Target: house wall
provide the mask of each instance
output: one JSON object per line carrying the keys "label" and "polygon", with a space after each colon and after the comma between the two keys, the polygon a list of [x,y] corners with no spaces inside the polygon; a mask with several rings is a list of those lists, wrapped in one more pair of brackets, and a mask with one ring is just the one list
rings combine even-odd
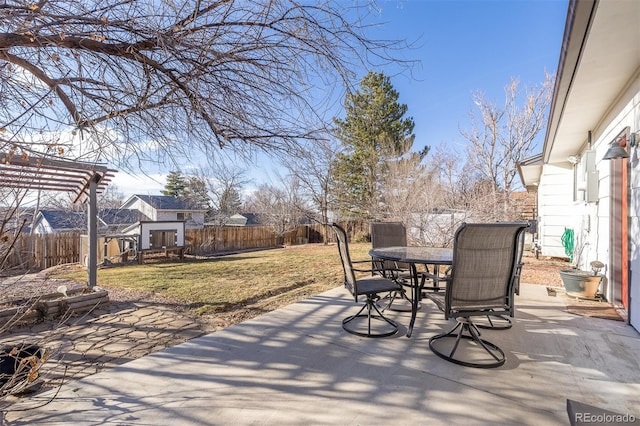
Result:
{"label": "house wall", "polygon": [[50,234],[54,232],[52,228],[49,223],[40,216],[36,219],[36,222],[32,225],[33,231],[33,233],[38,234]]}
{"label": "house wall", "polygon": [[[626,160],[602,160],[611,143],[617,135],[627,127],[631,128],[629,133],[635,133],[637,142],[640,137],[640,74],[636,74],[630,83],[601,122],[602,126],[594,132],[598,136],[595,143],[597,166],[599,177],[599,197],[597,209],[594,213],[597,236],[595,256],[606,264],[610,263],[610,206],[612,201],[609,193],[611,161],[624,161],[628,166],[629,177],[628,212],[629,228],[628,242],[629,264],[629,321],[636,329],[640,329],[640,249],[639,245],[640,239],[640,146],[626,148],[630,151],[630,158]],[[612,287],[605,285],[610,281],[609,270],[607,267],[604,292],[607,299],[612,300]]]}
{"label": "house wall", "polygon": [[135,197],[121,207],[123,209],[131,209],[140,211],[148,220],[158,220],[156,216],[156,209],[152,207],[148,204],[143,202],[139,198]]}
{"label": "house wall", "polygon": [[185,215],[191,215],[191,218],[185,221],[186,225],[186,229],[200,229],[204,227],[205,217],[205,211],[179,210],[158,210],[136,197],[135,196],[120,208],[127,209],[132,209],[140,211],[149,221],[179,221],[178,217],[178,213],[185,213]]}
{"label": "house wall", "polygon": [[538,238],[542,248],[541,254],[545,256],[558,257],[567,257],[561,242],[561,237],[566,227],[573,227],[575,217],[572,185],[567,185],[567,182],[573,182],[573,167],[568,161],[564,164],[544,164],[538,188],[538,210],[539,214],[538,231]]}
{"label": "house wall", "polygon": [[185,222],[186,229],[200,229],[204,227],[205,217],[204,212],[189,211],[179,210],[161,210],[156,212],[156,221],[178,221],[178,213],[183,213],[190,216]]}

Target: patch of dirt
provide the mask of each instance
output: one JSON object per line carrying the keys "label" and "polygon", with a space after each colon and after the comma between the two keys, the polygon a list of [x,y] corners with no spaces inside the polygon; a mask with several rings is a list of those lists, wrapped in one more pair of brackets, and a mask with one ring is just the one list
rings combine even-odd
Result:
{"label": "patch of dirt", "polygon": [[568,261],[563,259],[546,257],[541,257],[537,260],[531,251],[523,253],[523,268],[521,272],[521,282],[523,283],[544,285],[554,287],[563,287],[562,281],[558,271],[561,269],[566,269],[570,266]]}

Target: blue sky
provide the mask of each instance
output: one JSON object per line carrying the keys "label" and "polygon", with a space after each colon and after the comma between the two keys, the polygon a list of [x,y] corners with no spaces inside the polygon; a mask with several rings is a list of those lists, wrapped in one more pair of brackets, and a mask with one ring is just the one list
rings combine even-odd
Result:
{"label": "blue sky", "polygon": [[[556,73],[569,0],[379,0],[376,21],[381,23],[370,30],[369,36],[384,39],[405,39],[415,47],[401,53],[402,58],[420,61],[411,74],[406,72],[397,76],[398,68],[391,66],[373,71],[383,71],[390,76],[394,87],[400,93],[400,102],[408,105],[408,115],[414,118],[416,139],[413,147],[420,150],[425,144],[434,148],[443,143],[455,150],[462,145],[464,140],[460,135],[459,128],[470,129],[469,112],[473,109],[472,96],[476,91],[483,91],[487,98],[501,105],[504,97],[504,87],[512,77],[520,79],[521,87],[539,85],[544,79],[544,71]],[[158,193],[164,185],[124,175],[116,178],[115,183],[123,193]],[[252,188],[274,177],[272,162],[262,160],[251,168]],[[540,145],[544,135],[540,134]]]}
{"label": "blue sky", "polygon": [[533,86],[544,82],[544,71],[556,73],[568,4],[566,0],[441,1],[421,0],[394,1],[382,1],[382,19],[389,21],[388,26],[379,28],[382,35],[411,39],[419,38],[416,49],[407,53],[408,58],[415,55],[422,63],[414,71],[415,80],[402,76],[394,76],[391,81],[400,94],[400,101],[408,105],[408,114],[414,118],[416,139],[414,147],[418,148],[427,145],[434,147],[442,143],[455,144],[463,141],[458,128],[470,128],[469,113],[473,108],[472,95],[479,90],[500,105],[504,99],[504,86],[509,83],[511,77],[519,78],[522,86]]}

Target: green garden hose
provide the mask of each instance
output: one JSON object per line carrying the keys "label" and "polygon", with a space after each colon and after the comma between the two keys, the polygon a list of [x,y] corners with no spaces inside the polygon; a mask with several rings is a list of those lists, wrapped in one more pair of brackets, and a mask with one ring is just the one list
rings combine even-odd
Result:
{"label": "green garden hose", "polygon": [[574,236],[574,230],[570,228],[566,228],[561,238],[561,241],[565,251],[565,254],[569,256],[570,262],[573,262],[574,248],[575,241]]}

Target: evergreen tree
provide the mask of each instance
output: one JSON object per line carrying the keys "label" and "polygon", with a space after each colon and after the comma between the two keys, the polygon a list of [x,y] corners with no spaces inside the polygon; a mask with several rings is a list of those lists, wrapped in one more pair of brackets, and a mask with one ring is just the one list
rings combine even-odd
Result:
{"label": "evergreen tree", "polygon": [[189,176],[186,182],[186,186],[183,192],[183,195],[187,200],[190,206],[194,208],[211,210],[211,199],[208,192],[206,183],[204,179],[198,176]]}
{"label": "evergreen tree", "polygon": [[331,190],[342,213],[349,212],[363,218],[373,218],[378,213],[381,197],[379,184],[384,175],[387,161],[396,159],[410,151],[415,136],[413,134],[414,123],[412,118],[403,118],[408,109],[406,105],[398,103],[399,93],[394,90],[389,78],[382,73],[369,72],[361,81],[359,90],[346,96],[344,104],[346,114],[344,119],[334,118],[337,129],[337,135],[345,151],[337,155],[334,184]]}
{"label": "evergreen tree", "polygon": [[184,196],[187,185],[187,180],[183,174],[179,171],[171,171],[167,177],[167,180],[165,184],[165,189],[160,192],[166,196]]}
{"label": "evergreen tree", "polygon": [[228,217],[240,212],[242,202],[239,191],[234,187],[225,188],[220,199],[220,204],[219,206],[220,212],[223,216]]}

